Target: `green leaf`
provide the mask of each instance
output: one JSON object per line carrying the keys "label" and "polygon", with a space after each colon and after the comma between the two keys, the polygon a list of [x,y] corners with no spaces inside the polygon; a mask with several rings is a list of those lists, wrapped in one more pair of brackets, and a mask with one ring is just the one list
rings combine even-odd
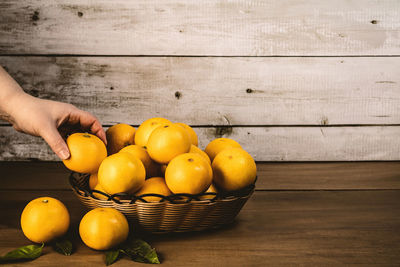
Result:
{"label": "green leaf", "polygon": [[152,247],[146,242],[140,239],[133,239],[129,241],[128,241],[123,247],[121,251],[122,252],[127,255],[134,261],[144,263],[160,264],[157,254],[154,248],[150,248]]}
{"label": "green leaf", "polygon": [[53,244],[53,248],[59,253],[68,256],[72,254],[73,246],[72,247],[72,242],[67,239],[59,239],[61,240],[56,240]]}
{"label": "green leaf", "polygon": [[118,260],[120,252],[120,249],[116,249],[116,250],[107,251],[105,255],[105,261],[107,266],[112,264]]}
{"label": "green leaf", "polygon": [[24,246],[9,252],[3,256],[0,257],[0,263],[22,260],[32,260],[37,258],[41,255],[44,244],[40,246],[36,245],[32,245]]}

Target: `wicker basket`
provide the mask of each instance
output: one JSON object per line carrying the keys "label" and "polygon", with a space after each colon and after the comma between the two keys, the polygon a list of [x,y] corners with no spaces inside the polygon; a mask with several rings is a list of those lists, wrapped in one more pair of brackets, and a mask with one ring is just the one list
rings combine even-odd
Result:
{"label": "wicker basket", "polygon": [[[89,189],[88,183],[89,175],[75,173],[71,173],[70,178],[70,183],[75,193],[83,204],[90,209],[101,207],[112,207],[122,212],[128,219],[132,223],[136,226],[153,233],[185,232],[192,231],[199,231],[212,228],[217,228],[232,222],[248,199],[254,192],[255,185],[253,184],[242,190],[223,195],[212,193],[206,193],[198,195],[180,194],[175,194],[167,197],[155,194],[147,194],[138,196],[123,194],[108,195],[99,191],[94,192],[107,196],[109,200],[101,200],[93,196],[93,191]],[[160,202],[145,202],[144,196],[156,196],[160,197]],[[207,196],[206,200],[201,199]]]}

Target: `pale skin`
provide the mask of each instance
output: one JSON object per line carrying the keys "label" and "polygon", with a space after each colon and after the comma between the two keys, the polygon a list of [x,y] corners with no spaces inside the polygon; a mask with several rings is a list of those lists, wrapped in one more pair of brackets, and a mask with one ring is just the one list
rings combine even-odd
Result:
{"label": "pale skin", "polygon": [[18,131],[43,138],[58,157],[63,160],[70,158],[70,153],[67,145],[65,139],[68,134],[79,131],[89,132],[96,135],[106,144],[106,135],[98,119],[90,113],[79,109],[71,104],[37,98],[25,93],[16,81],[0,66],[0,119],[7,121]]}

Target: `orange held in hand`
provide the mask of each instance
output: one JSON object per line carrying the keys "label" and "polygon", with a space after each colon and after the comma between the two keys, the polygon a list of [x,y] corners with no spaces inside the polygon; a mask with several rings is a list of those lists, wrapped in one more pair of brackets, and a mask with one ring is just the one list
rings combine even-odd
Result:
{"label": "orange held in hand", "polygon": [[88,133],[74,133],[67,138],[67,144],[70,151],[70,158],[66,160],[63,160],[64,165],[69,169],[76,172],[83,173],[96,173],[101,163],[107,156],[107,152],[105,144],[96,136]]}
{"label": "orange held in hand", "polygon": [[56,199],[49,197],[40,197],[29,202],[24,209],[21,216],[21,227],[25,236],[30,240],[37,243],[45,243],[50,241],[65,234],[69,228],[70,220],[69,212],[63,203]]}
{"label": "orange held in hand", "polygon": [[106,133],[107,143],[107,149],[108,155],[111,155],[120,151],[123,147],[134,144],[135,128],[127,124],[119,123],[121,124],[118,124],[114,125],[107,129]]}
{"label": "orange held in hand", "polygon": [[144,183],[146,174],[144,166],[140,159],[126,152],[119,152],[104,159],[100,166],[98,173],[98,182],[105,191],[107,193],[111,195],[118,193],[133,193],[140,189]]}
{"label": "orange held in hand", "polygon": [[129,232],[129,228],[128,221],[122,213],[113,208],[95,208],[87,213],[82,219],[79,226],[79,231],[82,241],[89,247],[96,250],[107,250],[123,242],[127,239]]}
{"label": "orange held in hand", "polygon": [[212,180],[212,170],[210,165],[201,155],[194,153],[186,153],[178,156],[173,159],[167,166],[165,174],[165,179],[168,187],[174,194],[181,193],[194,194],[198,194],[203,192],[207,190],[211,184]]}
{"label": "orange held in hand", "polygon": [[191,143],[188,135],[185,129],[178,125],[173,124],[171,125],[167,125],[161,126],[154,130],[151,134],[147,143],[147,150],[151,158],[155,161],[162,164],[168,163],[170,161],[175,157],[181,154],[186,153],[190,150]]}

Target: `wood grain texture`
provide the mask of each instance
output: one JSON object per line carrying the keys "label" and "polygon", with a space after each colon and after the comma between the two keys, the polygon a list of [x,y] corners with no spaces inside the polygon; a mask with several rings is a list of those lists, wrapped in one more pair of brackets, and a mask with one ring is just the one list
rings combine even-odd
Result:
{"label": "wood grain texture", "polygon": [[193,125],[291,125],[400,124],[400,94],[398,88],[400,81],[400,57],[348,58],[187,58],[177,57],[52,57],[0,57],[0,62],[29,94],[43,98],[68,102],[95,114],[103,124],[110,125],[121,122],[137,125],[146,119],[157,116],[163,116],[175,121],[181,121]]}
{"label": "wood grain texture", "polygon": [[[295,162],[263,163],[259,162],[257,165],[257,175],[256,190],[365,190],[369,189],[374,190],[381,190],[400,189],[400,162],[359,162],[293,163]],[[0,164],[1,179],[0,190],[41,190],[45,191],[54,190],[67,190],[71,189],[68,179],[70,171],[60,162],[8,162],[2,161]]]}
{"label": "wood grain texture", "polygon": [[25,1],[3,0],[0,5],[0,54],[71,54],[112,55],[228,55],[255,56],[288,55],[400,55],[400,29],[400,3],[395,0],[378,1],[374,0],[304,1],[299,2],[294,0],[252,1],[235,0],[231,1],[191,1],[177,0],[159,1],[155,0],[129,1],[124,0],[110,1],[65,0],[61,1]]}
{"label": "wood grain texture", "polygon": [[[256,161],[339,161],[372,160],[400,160],[400,144],[398,140],[400,133],[400,126],[366,126],[364,127],[229,127],[221,129],[213,127],[195,128],[199,138],[199,146],[203,149],[212,140],[218,137],[227,137],[236,140],[253,156]],[[56,156],[42,139],[18,133],[12,127],[2,126],[0,130],[0,160],[57,160]]]}
{"label": "wood grain texture", "polygon": [[256,186],[256,190],[369,190],[381,190],[400,189],[400,162],[343,162],[309,163],[292,163],[257,163],[258,178]]}
{"label": "wood grain texture", "polygon": [[[258,266],[266,264],[273,266],[301,265],[306,266],[332,266],[356,264],[366,266],[395,266],[400,264],[400,249],[398,245],[400,241],[400,205],[400,190],[390,191],[363,191],[329,192],[314,191],[302,192],[256,192],[244,207],[238,216],[235,223],[223,229],[207,232],[152,236],[136,233],[143,236],[161,254],[163,266],[205,266],[211,263],[215,266]],[[98,266],[103,264],[103,257],[100,252],[93,251],[84,246],[77,235],[78,224],[85,211],[71,191],[52,191],[45,194],[41,191],[11,191],[0,194],[0,208],[3,215],[0,224],[0,254],[15,248],[29,243],[20,230],[19,220],[22,209],[31,199],[44,195],[56,197],[65,203],[71,214],[73,242],[77,248],[75,253],[70,257],[61,256],[46,246],[44,255],[33,262],[34,266],[54,266],[55,261],[61,266]],[[132,262],[122,258],[115,266],[131,266]],[[26,266],[24,263],[15,266]]]}

